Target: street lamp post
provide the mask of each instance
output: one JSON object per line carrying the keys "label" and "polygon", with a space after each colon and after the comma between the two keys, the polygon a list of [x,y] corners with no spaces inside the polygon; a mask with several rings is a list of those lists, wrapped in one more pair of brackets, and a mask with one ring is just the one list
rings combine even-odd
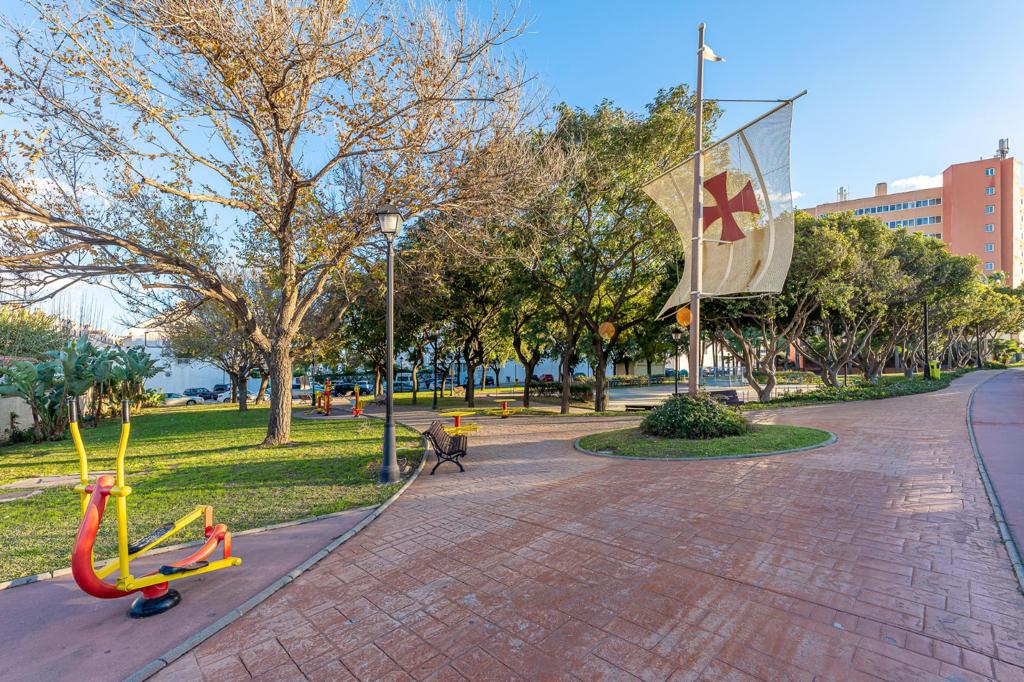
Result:
{"label": "street lamp post", "polygon": [[432,358],[433,372],[432,383],[433,391],[432,410],[438,410],[438,388],[437,383],[438,379],[437,368],[438,364],[437,359],[438,344],[439,336],[436,334],[432,334],[430,338],[432,345]]}
{"label": "street lamp post", "polygon": [[672,332],[672,337],[675,343],[674,366],[674,394],[679,395],[679,353],[680,343],[683,334],[681,329],[675,327]]}
{"label": "street lamp post", "polygon": [[398,466],[393,411],[394,357],[394,243],[401,229],[403,219],[401,213],[394,207],[389,204],[383,204],[376,212],[379,227],[387,242],[386,324],[386,377],[387,381],[386,406],[382,460],[379,478],[380,483],[385,484],[397,482],[400,478],[400,470]]}

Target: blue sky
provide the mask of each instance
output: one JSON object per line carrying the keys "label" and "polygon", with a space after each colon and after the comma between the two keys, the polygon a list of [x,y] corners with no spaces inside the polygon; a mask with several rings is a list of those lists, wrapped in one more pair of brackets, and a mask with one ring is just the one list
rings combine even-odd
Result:
{"label": "blue sky", "polygon": [[[1024,6],[1020,0],[950,1],[784,2],[659,0],[533,0],[524,7],[531,31],[518,47],[550,89],[552,99],[590,108],[606,97],[628,109],[640,110],[659,88],[695,80],[696,25],[707,23],[706,42],[728,61],[706,65],[705,96],[728,98],[778,98],[809,91],[797,104],[794,117],[792,182],[800,207],[834,200],[840,184],[849,188],[851,197],[872,195],[875,182],[940,174],[947,165],[994,154],[999,137],[1011,137],[1011,153],[1024,152]],[[766,109],[768,104],[729,104],[718,132],[727,133]]]}
{"label": "blue sky", "polygon": [[[976,3],[948,0],[773,2],[742,0],[524,0],[522,16],[529,20],[528,34],[514,46],[550,92],[550,99],[588,108],[607,98],[630,110],[640,111],[659,88],[695,80],[696,24],[707,23],[707,41],[727,62],[706,65],[706,96],[728,98],[778,98],[809,90],[797,105],[794,119],[792,176],[797,205],[804,207],[833,200],[840,184],[849,188],[851,198],[872,194],[875,182],[935,176],[951,163],[992,155],[999,137],[1011,137],[1011,153],[1024,152],[1024,0],[988,0]],[[93,287],[76,293],[98,308],[112,330],[122,330],[118,304],[103,290]],[[769,104],[728,104],[718,132],[726,133],[769,108]],[[17,0],[0,0],[0,13],[24,17],[25,6]],[[487,8],[492,0],[469,0],[474,7]],[[60,307],[75,307],[77,301],[62,301]]]}

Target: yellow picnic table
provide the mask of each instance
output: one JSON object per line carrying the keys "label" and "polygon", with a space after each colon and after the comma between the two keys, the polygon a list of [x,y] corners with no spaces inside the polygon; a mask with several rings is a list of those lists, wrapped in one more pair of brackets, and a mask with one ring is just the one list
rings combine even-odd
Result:
{"label": "yellow picnic table", "polygon": [[479,425],[472,423],[462,424],[462,417],[474,415],[476,411],[452,410],[450,411],[440,412],[441,416],[449,417],[453,418],[453,426],[449,427],[445,427],[445,431],[450,435],[461,435],[470,432],[479,430]]}

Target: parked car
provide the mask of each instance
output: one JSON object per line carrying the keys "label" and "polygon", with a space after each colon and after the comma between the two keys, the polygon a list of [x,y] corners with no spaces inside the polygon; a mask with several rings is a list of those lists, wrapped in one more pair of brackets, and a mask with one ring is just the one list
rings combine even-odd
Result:
{"label": "parked car", "polygon": [[[229,390],[218,395],[215,400],[220,403],[225,403],[232,402],[231,397],[231,391]],[[257,398],[257,393],[249,391],[251,392],[247,392],[247,403],[254,403]],[[269,390],[264,395],[264,400],[269,400]]]}
{"label": "parked car", "polygon": [[217,384],[213,387],[212,391],[219,396],[225,392],[230,392],[231,387],[227,384]]}
{"label": "parked car", "polygon": [[361,395],[371,394],[374,390],[371,382],[364,380],[353,381],[351,380],[345,380],[332,384],[332,395],[339,397],[347,396],[353,394],[356,386],[358,386]]}
{"label": "parked car", "polygon": [[394,383],[394,392],[397,393],[408,392],[412,392],[413,388],[413,385],[411,381],[401,380],[396,380]]}
{"label": "parked car", "polygon": [[207,400],[212,401],[216,399],[216,394],[208,389],[204,388],[189,388],[183,391],[184,396],[201,398],[203,401]]}
{"label": "parked car", "polygon": [[555,380],[554,376],[549,373],[539,375],[538,380],[542,382],[554,382]]}
{"label": "parked car", "polygon": [[323,384],[314,383],[311,387],[302,388],[300,382],[294,381],[291,390],[293,400],[303,399],[312,400],[313,392],[319,392],[323,390]]}
{"label": "parked car", "polygon": [[164,396],[164,406],[190,406],[203,403],[206,401],[201,396],[193,395],[184,395],[177,393],[166,393]]}

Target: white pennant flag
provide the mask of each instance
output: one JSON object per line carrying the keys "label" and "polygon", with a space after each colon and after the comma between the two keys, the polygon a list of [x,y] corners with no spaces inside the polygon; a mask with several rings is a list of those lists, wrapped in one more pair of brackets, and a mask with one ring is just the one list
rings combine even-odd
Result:
{"label": "white pennant flag", "polygon": [[[702,296],[717,296],[748,292],[780,292],[784,285],[792,256],[794,237],[794,217],[790,179],[790,136],[793,106],[790,101],[704,150],[704,183],[702,265]],[[694,166],[692,157],[646,184],[643,189],[672,219],[688,253],[691,244]],[[690,302],[690,260],[687,256],[681,280],[658,316]]]}
{"label": "white pennant flag", "polygon": [[705,60],[717,62],[722,62],[726,60],[724,58],[717,55],[710,46],[705,44],[703,47],[703,56]]}

